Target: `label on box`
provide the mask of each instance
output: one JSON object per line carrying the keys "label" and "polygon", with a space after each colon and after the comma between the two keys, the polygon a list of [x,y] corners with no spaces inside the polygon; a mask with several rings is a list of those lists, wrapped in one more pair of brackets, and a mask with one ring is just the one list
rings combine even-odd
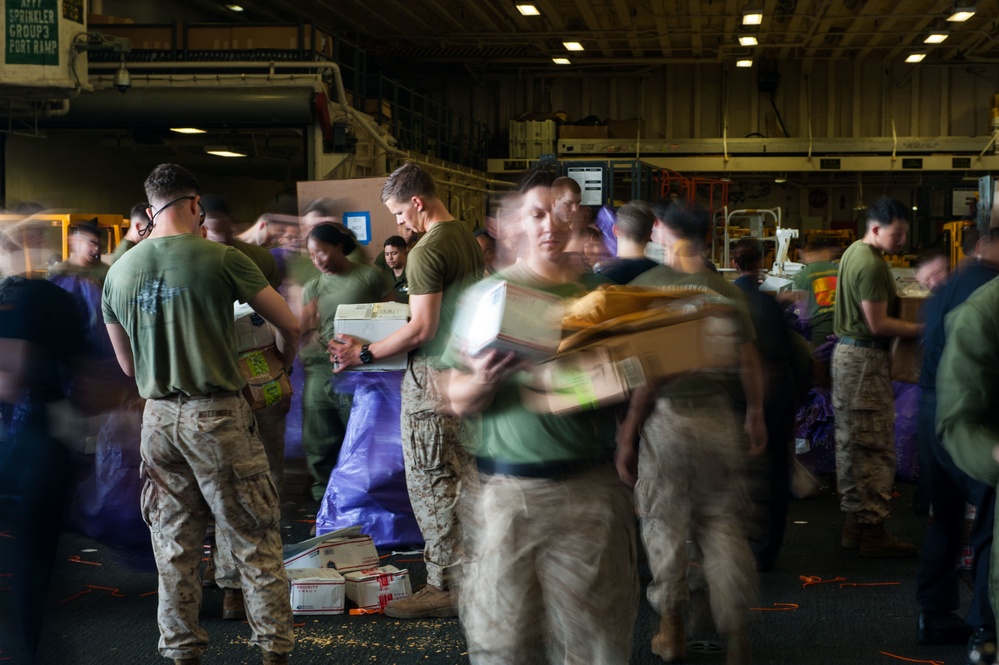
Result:
{"label": "label on box", "polygon": [[345,581],[341,574],[334,569],[295,569],[287,571],[290,584],[290,604],[294,614],[330,615],[343,613],[345,601]]}
{"label": "label on box", "polygon": [[377,551],[370,536],[362,536],[354,538],[345,538],[325,542],[320,548],[319,558],[324,566],[334,568],[342,573],[362,569],[367,569],[377,566],[379,559]]}

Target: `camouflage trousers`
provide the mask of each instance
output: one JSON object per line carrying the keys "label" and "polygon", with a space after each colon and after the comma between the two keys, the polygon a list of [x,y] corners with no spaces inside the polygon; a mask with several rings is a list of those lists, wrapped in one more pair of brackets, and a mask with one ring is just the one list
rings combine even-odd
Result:
{"label": "camouflage trousers", "polygon": [[894,442],[894,399],[890,376],[888,351],[837,344],[832,358],[832,400],[835,417],[837,488],[841,496],[841,511],[855,514],[862,524],[880,524],[890,514],[889,503],[895,478],[896,454]]}
{"label": "camouflage trousers", "polygon": [[[254,412],[258,434],[263,445],[267,456],[271,475],[278,491],[278,504],[280,507],[285,475],[284,465],[286,417],[290,409],[290,400],[286,399]],[[225,537],[225,533],[214,529],[213,524],[209,529],[214,533],[216,545],[212,551],[215,569],[215,581],[220,588],[237,589],[241,588],[239,570]]]}
{"label": "camouflage trousers", "polygon": [[703,571],[709,588],[712,613],[718,632],[730,635],[744,626],[748,608],[756,595],[756,576],[747,534],[747,523],[750,512],[745,478],[746,436],[741,420],[727,395],[686,399],[658,399],[654,411],[645,424],[639,449],[638,476],[635,493],[642,534],[653,578],[647,592],[650,603],[660,613],[677,613],[690,599],[687,577],[688,563],[687,534],[703,553]]}
{"label": "camouflage trousers", "polygon": [[474,511],[476,557],[464,568],[461,614],[472,663],[520,665],[545,661],[546,650],[549,662],[608,664],[628,664],[640,591],[637,577],[633,498],[630,489],[620,481],[613,465],[607,464],[557,480],[483,475]]}
{"label": "camouflage trousers", "polygon": [[266,651],[289,654],[294,643],[287,577],[283,567],[277,494],[250,406],[241,395],[192,398],[183,397],[147,400],[144,412],[141,441],[142,464],[145,481],[141,497],[142,515],[149,526],[159,575],[158,594],[159,653],[169,659],[202,657],[209,639],[198,623],[202,589],[198,573],[206,527],[212,518],[237,563],[252,635],[250,642]]}
{"label": "camouflage trousers", "polygon": [[460,516],[471,496],[469,487],[477,484],[477,472],[473,457],[462,445],[462,439],[468,436],[467,424],[463,419],[442,413],[448,370],[437,368],[427,357],[415,356],[410,359],[402,384],[401,434],[408,493],[415,517],[425,540],[424,556],[427,569],[427,583],[440,588],[447,588],[449,577],[458,571],[446,570],[462,563],[463,549]]}

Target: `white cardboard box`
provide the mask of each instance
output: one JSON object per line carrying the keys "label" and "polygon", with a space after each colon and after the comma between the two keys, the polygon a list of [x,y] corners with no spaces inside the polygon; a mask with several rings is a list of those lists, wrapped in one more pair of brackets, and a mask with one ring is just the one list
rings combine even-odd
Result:
{"label": "white cardboard box", "polygon": [[320,560],[324,562],[326,566],[334,568],[343,574],[352,571],[377,567],[379,560],[377,551],[370,536],[363,535],[356,537],[345,537],[325,542],[320,549]]}
{"label": "white cardboard box", "polygon": [[362,609],[382,609],[391,601],[409,597],[412,593],[408,570],[401,570],[389,565],[382,567],[360,570],[344,574],[347,598]]}
{"label": "white cardboard box", "polygon": [[253,349],[257,349],[275,344],[275,337],[270,327],[263,318],[252,309],[248,304],[236,302],[234,306],[234,317],[237,349],[239,353]]}
{"label": "white cardboard box", "polygon": [[[334,325],[335,334],[347,334],[357,339],[363,344],[368,344],[382,340],[403,327],[409,319],[409,308],[407,304],[385,302],[365,304],[340,304],[335,314]],[[350,367],[354,371],[389,371],[406,369],[408,356],[404,353],[386,358],[378,358],[372,364]]]}
{"label": "white cardboard box", "polygon": [[538,362],[554,355],[561,340],[563,305],[562,300],[556,296],[501,280],[485,280],[466,290],[462,297],[453,333],[461,340],[466,354],[473,356],[490,349],[514,353],[530,361]]}
{"label": "white cardboard box", "polygon": [[294,614],[323,615],[343,614],[345,601],[345,580],[340,573],[333,569],[317,568],[315,569],[294,569],[287,571],[290,583],[290,603]]}
{"label": "white cardboard box", "polygon": [[326,568],[335,569],[342,573],[365,568],[372,568],[378,565],[379,560],[377,551],[370,536],[356,535],[357,536],[317,538],[300,544],[305,546],[292,551],[285,547],[285,568],[289,570]]}

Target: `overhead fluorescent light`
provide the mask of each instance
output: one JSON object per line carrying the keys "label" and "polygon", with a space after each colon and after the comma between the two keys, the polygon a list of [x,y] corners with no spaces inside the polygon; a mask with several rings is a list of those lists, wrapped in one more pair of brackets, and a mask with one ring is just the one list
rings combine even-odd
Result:
{"label": "overhead fluorescent light", "polygon": [[526,16],[539,16],[540,12],[537,7],[533,4],[516,4],[516,8],[521,15]]}
{"label": "overhead fluorescent light", "polygon": [[736,67],[743,68],[749,68],[753,66],[753,60],[748,58],[744,59],[740,59],[736,61]]}
{"label": "overhead fluorescent light", "polygon": [[759,9],[753,9],[743,11],[742,24],[745,25],[761,25],[763,18],[763,11]]}
{"label": "overhead fluorescent light", "polygon": [[561,65],[570,65],[571,63],[570,58],[560,57],[553,57],[552,60],[554,64]]}
{"label": "overhead fluorescent light", "polygon": [[584,49],[583,45],[579,42],[575,41],[564,41],[563,46],[569,51],[583,51]]}
{"label": "overhead fluorescent light", "polygon": [[924,40],[924,43],[929,44],[937,44],[941,43],[947,39],[950,34],[946,31],[941,31],[937,30],[929,33]]}
{"label": "overhead fluorescent light", "polygon": [[781,183],[785,183],[787,182],[787,178],[786,174],[781,174],[777,176],[776,176],[774,180],[774,182],[779,184]]}
{"label": "overhead fluorescent light", "polygon": [[240,12],[245,11],[243,7],[237,4],[226,4],[225,7],[230,10],[236,12]]}
{"label": "overhead fluorescent light", "polygon": [[922,61],[926,57],[926,53],[911,53],[906,57],[905,62],[908,63],[917,63]]}
{"label": "overhead fluorescent light", "polygon": [[976,9],[973,5],[966,3],[959,3],[954,6],[950,15],[946,20],[953,22],[962,22],[966,21],[976,14]]}
{"label": "overhead fluorescent light", "polygon": [[205,153],[221,157],[228,157],[232,158],[243,157],[247,157],[247,153],[228,146],[205,146]]}
{"label": "overhead fluorescent light", "polygon": [[177,128],[170,128],[170,131],[182,134],[202,134],[207,132],[204,130],[192,127],[179,127]]}
{"label": "overhead fluorescent light", "polygon": [[758,40],[756,36],[752,35],[742,35],[738,37],[739,44],[742,46],[753,46],[758,45]]}

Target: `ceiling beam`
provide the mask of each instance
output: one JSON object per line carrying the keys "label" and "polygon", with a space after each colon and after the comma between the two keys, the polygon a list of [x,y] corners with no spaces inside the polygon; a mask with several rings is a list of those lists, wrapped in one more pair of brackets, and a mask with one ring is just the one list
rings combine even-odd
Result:
{"label": "ceiling beam", "polygon": [[668,57],[672,55],[672,50],[669,26],[666,19],[666,10],[664,0],[651,0],[652,11],[655,21],[657,31],[659,34],[659,43],[662,57]]}
{"label": "ceiling beam", "polygon": [[[586,26],[590,30],[596,31],[600,29],[600,25],[594,12],[590,4],[590,0],[575,0],[575,4],[583,18]],[[613,53],[606,40],[597,38],[597,43],[602,52],[605,57],[612,57]]]}
{"label": "ceiling beam", "polygon": [[[624,0],[613,0],[614,10],[620,27],[627,29],[634,34],[634,22],[630,15],[630,11]],[[628,41],[632,54],[637,57],[642,57],[644,54],[637,41],[632,35]]]}

